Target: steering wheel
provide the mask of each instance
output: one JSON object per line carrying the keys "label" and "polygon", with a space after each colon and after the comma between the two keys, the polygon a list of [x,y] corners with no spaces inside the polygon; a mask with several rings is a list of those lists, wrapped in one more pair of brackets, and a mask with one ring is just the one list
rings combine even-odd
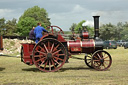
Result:
{"label": "steering wheel", "polygon": [[[50,29],[51,33],[56,34],[56,33],[60,34],[60,33],[64,34],[63,30],[59,27],[57,26],[50,26],[45,29]],[[57,30],[56,29],[56,28],[60,30],[59,31]],[[55,31],[56,31],[56,32],[55,33]]]}

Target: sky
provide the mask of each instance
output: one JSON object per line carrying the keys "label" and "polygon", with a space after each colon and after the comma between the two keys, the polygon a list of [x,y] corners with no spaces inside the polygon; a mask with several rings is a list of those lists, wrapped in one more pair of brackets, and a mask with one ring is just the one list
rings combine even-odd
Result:
{"label": "sky", "polygon": [[91,25],[93,22],[93,17],[91,16],[100,16],[100,23],[104,24],[108,24],[109,22],[116,25],[119,22],[123,22],[124,24],[127,20],[128,22],[128,0],[0,0],[0,18],[4,18],[3,17],[7,20],[11,20],[14,18],[16,18],[18,20],[19,18],[24,12],[26,10],[29,8],[36,6],[38,6],[41,8],[47,9],[46,10],[50,19],[50,21],[52,25],[56,25],[63,29],[63,30],[68,31],[72,24],[74,23],[78,23],[83,20],[86,20],[87,23]]}

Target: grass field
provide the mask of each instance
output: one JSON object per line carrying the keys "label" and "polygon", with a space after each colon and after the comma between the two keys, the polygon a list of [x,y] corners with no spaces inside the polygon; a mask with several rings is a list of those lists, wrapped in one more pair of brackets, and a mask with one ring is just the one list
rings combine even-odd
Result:
{"label": "grass field", "polygon": [[[65,63],[65,65],[59,71],[50,73],[41,72],[34,66],[36,65],[30,66],[29,66],[21,62],[20,63],[20,58],[4,56],[0,56],[0,85],[128,85],[128,49],[125,49],[121,47],[119,47],[119,48],[115,50],[113,49],[105,50],[107,51],[111,54],[113,62],[112,61],[112,66],[106,71],[96,71],[95,69],[91,69],[85,65],[84,60],[79,60],[74,58],[70,58],[69,61],[69,63]],[[84,58],[84,55],[76,55],[73,57]]]}

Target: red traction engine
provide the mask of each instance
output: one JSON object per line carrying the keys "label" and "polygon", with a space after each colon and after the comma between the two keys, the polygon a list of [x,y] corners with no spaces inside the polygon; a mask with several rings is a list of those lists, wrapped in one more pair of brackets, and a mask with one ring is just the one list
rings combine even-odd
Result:
{"label": "red traction engine", "polygon": [[[48,27],[51,31],[51,33],[48,33],[43,36],[37,44],[33,43],[22,43],[21,56],[21,61],[28,65],[32,65],[35,64],[38,69],[45,72],[52,72],[57,71],[64,65],[71,55],[72,54],[76,54],[85,53],[85,57],[84,60],[87,66],[91,68],[95,68],[97,70],[101,71],[106,70],[111,66],[112,60],[112,59],[109,53],[103,50],[103,42],[100,38],[99,40],[99,16],[93,16],[94,18],[94,23],[95,35],[93,39],[90,39],[89,36],[88,32],[82,32],[80,35],[80,39],[77,39],[66,41],[62,36],[64,33],[61,28],[60,28],[57,26],[52,26]],[[57,32],[55,32],[55,28],[59,29],[59,31]]]}

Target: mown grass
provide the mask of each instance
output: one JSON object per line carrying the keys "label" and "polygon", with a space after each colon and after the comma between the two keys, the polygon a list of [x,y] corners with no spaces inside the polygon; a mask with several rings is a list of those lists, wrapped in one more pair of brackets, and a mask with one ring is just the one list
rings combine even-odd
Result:
{"label": "mown grass", "polygon": [[30,66],[29,66],[21,62],[20,63],[20,58],[3,56],[0,56],[0,85],[127,85],[128,81],[128,49],[124,49],[120,47],[119,48],[115,50],[113,49],[106,50],[111,54],[113,60],[112,65],[107,71],[96,71],[95,69],[91,69],[85,65],[84,60],[80,59],[75,59],[74,57],[82,58],[84,58],[84,55],[75,55],[72,59],[71,57],[69,60],[69,63],[65,63],[65,65],[59,71],[50,73],[47,73],[39,71],[35,66],[36,65]]}

